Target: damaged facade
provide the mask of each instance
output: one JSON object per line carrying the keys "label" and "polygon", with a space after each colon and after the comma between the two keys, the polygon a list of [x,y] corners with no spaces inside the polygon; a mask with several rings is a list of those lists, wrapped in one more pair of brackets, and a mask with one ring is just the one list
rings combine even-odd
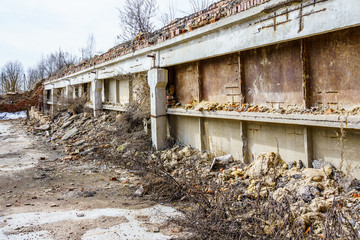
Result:
{"label": "damaged facade", "polygon": [[237,161],[252,162],[259,153],[277,151],[286,162],[301,161],[308,167],[314,159],[322,159],[346,170],[355,177],[360,177],[359,145],[360,141],[360,90],[357,82],[360,78],[360,72],[357,66],[360,61],[360,6],[357,0],[241,0],[235,1],[223,0],[196,14],[174,21],[167,27],[148,35],[139,35],[135,40],[110,49],[107,53],[66,69],[59,75],[45,82],[44,107],[51,113],[64,99],[85,97],[97,117],[103,110],[124,111],[128,103],[138,98],[137,90],[142,82],[133,79],[146,78],[150,87],[152,135],[154,145],[157,149],[164,147],[167,136],[171,136],[200,150],[207,150],[217,155],[231,153]]}

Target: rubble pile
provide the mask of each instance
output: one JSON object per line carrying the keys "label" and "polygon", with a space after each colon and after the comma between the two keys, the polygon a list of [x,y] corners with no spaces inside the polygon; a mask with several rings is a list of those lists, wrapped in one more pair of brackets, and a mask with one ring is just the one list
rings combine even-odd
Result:
{"label": "rubble pile", "polygon": [[0,96],[0,112],[17,112],[22,111],[29,110],[31,106],[37,106],[41,108],[42,108],[43,100],[43,81],[38,81],[33,87],[33,88],[28,91],[23,92],[19,93],[8,93],[4,95]]}
{"label": "rubble pile", "polygon": [[[32,127],[32,132],[36,135],[42,135],[48,138],[54,148],[58,147],[65,146],[64,150],[68,155],[63,159],[69,161],[76,160],[83,161],[97,159],[97,155],[105,153],[102,151],[111,151],[111,145],[109,141],[107,132],[111,132],[115,131],[115,118],[108,115],[104,115],[97,119],[93,118],[91,113],[86,112],[78,114],[73,114],[69,112],[66,112],[62,114],[52,122],[44,124],[27,123]],[[101,159],[107,160],[102,157]]]}
{"label": "rubble pile", "polygon": [[[290,203],[288,211],[292,213],[294,223],[299,227],[299,232],[302,231],[315,239],[323,239],[326,235],[326,226],[330,213],[338,208],[343,214],[342,228],[349,234],[354,230],[360,237],[360,182],[344,175],[329,164],[317,161],[313,164],[318,168],[304,168],[301,162],[297,163],[286,164],[277,153],[265,153],[258,156],[256,161],[249,165],[231,161],[229,157],[225,156],[218,161],[211,160],[209,153],[201,153],[188,147],[182,148],[178,146],[171,149],[163,151],[160,155],[166,168],[182,185],[187,184],[189,188],[204,193],[208,198],[210,202],[215,201],[216,193],[227,196],[227,203],[231,206],[227,209],[229,221],[243,218],[244,202],[260,200],[265,206],[269,200],[279,203],[286,201]],[[264,229],[269,232],[272,225],[263,224]],[[245,214],[249,217],[254,213],[249,209]],[[212,166],[215,161],[218,166],[214,168]],[[239,210],[242,215],[235,215]]]}
{"label": "rubble pile", "polygon": [[199,102],[194,100],[183,106],[179,103],[178,103],[170,107],[174,109],[178,108],[182,108],[186,110],[203,111],[232,111],[241,113],[243,112],[266,113],[291,114],[301,114],[324,115],[360,115],[360,107],[356,107],[350,110],[347,110],[343,108],[338,109],[334,109],[330,107],[313,107],[308,109],[304,109],[300,107],[283,107],[275,108],[263,106],[256,105],[252,105],[247,103],[243,104],[233,103],[221,103],[206,101]]}
{"label": "rubble pile", "polygon": [[[140,122],[141,114],[136,118],[136,113],[125,113],[117,116],[103,115],[95,120],[90,113],[73,114],[64,112],[50,124],[32,124],[34,134],[46,136],[54,147],[65,145],[66,156],[64,160],[78,162],[97,159],[106,164],[110,162],[132,170],[136,170],[143,179],[133,196],[142,197],[155,191],[161,191],[171,200],[187,199],[191,205],[186,211],[190,217],[185,227],[195,232],[205,228],[212,231],[233,232],[234,236],[242,236],[245,240],[246,231],[255,236],[266,236],[276,240],[275,234],[280,234],[280,229],[294,231],[286,238],[290,239],[297,234],[314,239],[328,238],[331,226],[340,226],[344,236],[360,236],[360,181],[346,176],[329,164],[318,160],[313,163],[314,168],[305,168],[301,162],[287,164],[278,153],[261,153],[254,162],[249,165],[234,160],[231,155],[221,156],[214,156],[206,151],[200,152],[188,146],[177,143],[172,147],[162,151],[153,151]],[[203,104],[199,108],[212,108],[213,104]],[[245,233],[237,235],[241,228]],[[202,210],[197,212],[199,206]],[[203,220],[202,228],[199,226]]]}

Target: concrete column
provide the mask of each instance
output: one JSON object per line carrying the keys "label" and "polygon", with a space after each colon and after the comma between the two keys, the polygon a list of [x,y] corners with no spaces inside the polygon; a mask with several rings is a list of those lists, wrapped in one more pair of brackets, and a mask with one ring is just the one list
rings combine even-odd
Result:
{"label": "concrete column", "polygon": [[72,85],[71,87],[70,83],[65,87],[65,91],[64,95],[66,102],[66,103],[70,103],[69,102],[72,98],[73,93],[72,89]]}
{"label": "concrete column", "polygon": [[241,140],[242,146],[241,145],[240,148],[241,154],[243,159],[242,159],[244,163],[248,164],[250,163],[249,154],[248,142],[247,131],[247,125],[245,121],[240,121],[240,134],[242,141]]}
{"label": "concrete column", "polygon": [[83,86],[84,85],[80,84],[78,86],[78,94],[80,99],[83,95],[84,94],[83,90]]}
{"label": "concrete column", "polygon": [[307,168],[312,167],[313,155],[313,142],[312,131],[311,127],[306,127],[308,126],[304,127],[304,147],[305,157],[305,161],[304,163]]}
{"label": "concrete column", "polygon": [[148,71],[148,83],[150,87],[151,109],[151,118],[152,140],[153,146],[158,150],[162,149],[166,146],[167,130],[166,100],[166,87],[168,80],[168,71],[165,69],[155,68]]}
{"label": "concrete column", "polygon": [[102,109],[102,82],[103,81],[96,79],[92,81],[91,87],[92,87],[91,91],[93,102],[94,115],[95,117],[99,117],[101,115]]}
{"label": "concrete column", "polygon": [[199,133],[200,142],[200,146],[199,150],[202,151],[208,150],[207,144],[208,145],[205,129],[204,120],[205,122],[204,118],[199,117],[198,119],[199,123],[199,129],[200,135]]}
{"label": "concrete column", "polygon": [[54,116],[57,104],[57,89],[53,88],[51,90],[51,105],[52,103],[50,111],[51,116]]}
{"label": "concrete column", "polygon": [[103,80],[101,81],[102,87],[102,102],[105,102],[106,101],[105,96],[105,80]]}
{"label": "concrete column", "polygon": [[44,87],[43,92],[43,112],[46,113],[47,103],[47,89],[46,91]]}

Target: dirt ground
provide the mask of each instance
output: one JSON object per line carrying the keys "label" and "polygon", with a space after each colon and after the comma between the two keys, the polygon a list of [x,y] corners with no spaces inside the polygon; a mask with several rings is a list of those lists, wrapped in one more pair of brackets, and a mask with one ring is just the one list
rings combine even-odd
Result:
{"label": "dirt ground", "polygon": [[135,197],[134,193],[140,185],[140,179],[130,172],[119,168],[100,165],[97,161],[91,162],[67,161],[63,154],[65,146],[61,145],[55,145],[44,137],[33,135],[17,120],[12,121],[0,121],[0,239],[158,239],[169,239],[180,230],[171,224],[164,224],[168,217],[180,215],[175,209],[154,203],[144,197]]}

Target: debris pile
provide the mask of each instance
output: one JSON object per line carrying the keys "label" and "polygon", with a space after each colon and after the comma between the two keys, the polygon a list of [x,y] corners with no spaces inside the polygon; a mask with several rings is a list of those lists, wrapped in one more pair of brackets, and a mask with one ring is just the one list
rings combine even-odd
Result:
{"label": "debris pile", "polygon": [[26,91],[21,93],[9,93],[0,97],[0,112],[18,112],[22,111],[29,110],[31,106],[38,106],[41,110],[43,102],[43,81],[39,81],[41,82],[36,83],[30,91]]}
{"label": "debris pile", "polygon": [[[334,234],[329,227],[334,218],[341,218],[337,223],[343,231],[337,236],[351,236],[360,237],[360,182],[344,175],[329,164],[316,161],[317,168],[304,168],[301,162],[297,163],[286,164],[277,153],[260,154],[255,162],[247,166],[241,163],[232,160],[227,156],[211,160],[206,152],[202,154],[188,147],[183,148],[177,147],[164,151],[159,155],[165,167],[190,195],[189,199],[194,199],[197,194],[205,198],[207,203],[203,205],[208,213],[204,215],[204,209],[195,216],[193,211],[186,220],[204,218],[208,220],[215,210],[221,209],[220,215],[224,224],[229,221],[241,225],[246,225],[243,221],[257,217],[261,220],[261,216],[257,216],[260,212],[253,209],[255,205],[265,207],[277,208],[282,204],[287,203],[285,214],[291,219],[292,225],[288,228],[296,228],[288,235],[293,237],[300,234],[305,238],[323,239],[330,234]],[[272,216],[263,209],[265,215],[258,229],[247,229],[255,236],[267,236],[273,239],[282,239],[287,235],[280,231],[275,234],[278,228],[287,224],[280,216]],[[202,237],[210,237],[206,234],[215,234],[205,226],[216,223],[208,221],[204,222],[202,226],[198,224],[191,227],[192,220],[190,224],[183,224]],[[234,237],[245,237],[246,233],[240,234],[239,229],[235,235],[227,235]],[[216,161],[220,165],[216,168],[212,167]],[[222,201],[218,202],[221,195]],[[199,202],[195,201],[200,206]]]}
{"label": "debris pile", "polygon": [[29,123],[32,128],[33,135],[42,135],[48,138],[48,140],[55,148],[59,146],[65,146],[64,151],[69,155],[64,158],[69,161],[74,160],[82,161],[95,159],[100,154],[102,154],[102,150],[110,150],[110,144],[107,140],[107,131],[114,131],[114,127],[112,125],[115,121],[115,117],[104,115],[97,119],[92,118],[90,113],[71,114],[70,111],[62,114],[51,123],[39,124]]}
{"label": "debris pile", "polygon": [[[314,168],[305,168],[301,162],[287,164],[278,153],[261,153],[252,164],[247,165],[233,159],[231,155],[221,156],[213,156],[206,151],[200,152],[188,146],[184,146],[179,143],[169,142],[169,148],[163,151],[156,151],[151,148],[151,141],[144,129],[144,114],[139,107],[129,106],[128,111],[118,116],[104,115],[96,119],[89,113],[72,114],[67,111],[55,118],[53,124],[33,125],[34,134],[46,136],[56,147],[65,144],[65,150],[68,155],[64,160],[75,161],[100,160],[106,164],[114,164],[135,172],[142,177],[142,181],[134,191],[134,197],[154,196],[158,199],[177,201],[181,204],[187,218],[179,221],[183,227],[193,233],[193,237],[201,239],[217,239],[221,238],[240,239],[297,239],[356,239],[360,235],[360,182],[346,176],[329,164],[319,161],[314,162]],[[204,109],[212,108],[213,104],[204,104],[200,107]]]}

